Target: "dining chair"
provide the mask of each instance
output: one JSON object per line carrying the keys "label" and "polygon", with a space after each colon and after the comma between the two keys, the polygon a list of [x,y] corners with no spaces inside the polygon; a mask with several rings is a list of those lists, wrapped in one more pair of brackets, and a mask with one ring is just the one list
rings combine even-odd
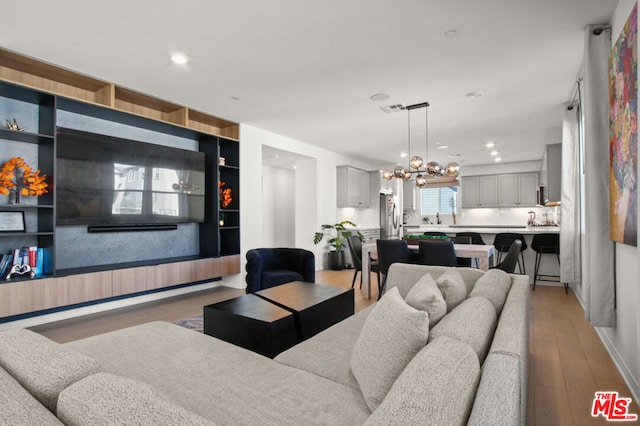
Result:
{"label": "dining chair", "polygon": [[377,254],[380,272],[382,276],[382,280],[379,284],[378,288],[379,292],[378,301],[385,289],[386,281],[389,268],[393,263],[411,263],[411,257],[407,242],[404,240],[381,240],[376,240],[377,250]]}
{"label": "dining chair", "polygon": [[[555,254],[559,265],[560,264],[559,251],[560,251],[559,234],[535,234],[533,237],[531,247],[536,253],[534,273],[534,277],[533,290],[535,290],[536,282],[538,279],[542,280],[542,277],[552,277],[560,279],[560,276],[554,275],[540,274],[540,264],[543,254]],[[568,283],[563,283],[566,293],[568,293]]]}
{"label": "dining chair", "polygon": [[[355,269],[351,287],[354,288],[355,282],[358,272],[361,272],[360,281],[360,287],[362,287],[362,240],[356,235],[352,235],[347,238],[347,240],[354,268]],[[375,260],[370,260],[370,270],[376,273],[378,281],[378,285],[380,288],[380,273],[379,262]]]}
{"label": "dining chair", "polygon": [[527,245],[525,239],[523,235],[518,233],[499,233],[495,235],[493,244],[498,254],[497,261],[499,263],[501,262],[502,254],[508,252],[513,242],[518,239],[522,242],[522,246],[520,252],[520,257],[518,260],[518,269],[521,274],[526,274],[524,258],[523,251],[527,250]]}
{"label": "dining chair", "polygon": [[[468,245],[472,244],[472,236],[465,236],[457,235],[450,238],[454,244],[468,244]],[[467,258],[457,257],[457,267],[471,267],[472,263],[472,258]]]}
{"label": "dining chair", "polygon": [[419,241],[419,248],[418,263],[425,265],[454,266],[457,266],[457,259],[455,253],[454,245],[453,241],[440,241],[435,240],[431,241]]}
{"label": "dining chair", "polygon": [[471,244],[478,245],[486,245],[480,233],[474,232],[460,232],[455,234],[457,238],[458,236],[462,237],[466,236],[471,237],[472,241]]}
{"label": "dining chair", "polygon": [[522,241],[518,239],[515,239],[512,244],[504,259],[496,266],[490,269],[500,269],[508,273],[514,273],[516,265],[518,264],[518,260],[521,252]]}

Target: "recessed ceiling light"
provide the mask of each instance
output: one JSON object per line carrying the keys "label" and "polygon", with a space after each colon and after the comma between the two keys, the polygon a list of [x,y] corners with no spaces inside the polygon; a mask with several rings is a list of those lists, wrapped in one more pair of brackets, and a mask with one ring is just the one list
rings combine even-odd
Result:
{"label": "recessed ceiling light", "polygon": [[406,153],[402,153],[401,152],[400,157],[403,158],[407,157],[407,154]]}
{"label": "recessed ceiling light", "polygon": [[490,148],[492,148],[496,145],[492,142],[489,142],[485,144],[485,147]]}
{"label": "recessed ceiling light", "polygon": [[448,157],[451,158],[458,158],[462,156],[459,154],[449,154]]}
{"label": "recessed ceiling light", "polygon": [[233,96],[229,98],[232,99],[230,100],[236,101],[240,100],[240,98],[236,96]]}
{"label": "recessed ceiling light", "polygon": [[473,98],[478,98],[484,95],[483,91],[477,90],[473,90],[475,91],[468,92],[466,95],[466,97]]}
{"label": "recessed ceiling light", "polygon": [[493,156],[497,156],[498,155],[498,151],[491,151],[491,153],[489,153]]}
{"label": "recessed ceiling light", "polygon": [[449,38],[457,36],[458,32],[456,31],[458,30],[453,29],[449,30],[444,33],[445,37],[447,37]]}
{"label": "recessed ceiling light", "polygon": [[373,101],[385,101],[389,99],[390,97],[391,96],[385,93],[377,93],[373,95],[369,98]]}
{"label": "recessed ceiling light", "polygon": [[185,54],[181,53],[173,53],[171,56],[171,61],[176,64],[180,65],[184,65],[188,62],[188,58]]}
{"label": "recessed ceiling light", "polygon": [[499,157],[495,157],[494,161],[496,162],[500,162],[503,160]]}
{"label": "recessed ceiling light", "polygon": [[441,149],[446,149],[450,147],[447,145],[440,145],[436,148]]}

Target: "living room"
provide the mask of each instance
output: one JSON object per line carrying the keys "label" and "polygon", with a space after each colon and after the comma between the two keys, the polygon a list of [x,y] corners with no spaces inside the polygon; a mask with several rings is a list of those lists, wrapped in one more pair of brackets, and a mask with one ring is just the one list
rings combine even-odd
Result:
{"label": "living room", "polygon": [[[276,109],[261,112],[258,107],[267,100],[258,98],[251,100],[252,109],[243,110],[243,102],[251,99],[253,87],[273,84],[282,78],[277,68],[270,68],[264,76],[257,73],[254,80],[248,78],[243,81],[245,87],[220,85],[211,88],[206,97],[203,90],[194,93],[194,88],[186,88],[177,83],[182,80],[199,80],[206,71],[199,67],[197,56],[189,66],[191,74],[186,74],[184,69],[171,65],[166,75],[153,77],[153,73],[147,72],[135,61],[130,66],[110,52],[116,48],[102,49],[109,65],[89,57],[84,47],[72,42],[78,31],[95,32],[85,24],[90,21],[95,26],[95,19],[79,13],[80,28],[74,28],[75,33],[68,35],[60,28],[51,31],[60,31],[61,40],[57,49],[46,45],[50,42],[44,38],[48,28],[60,26],[41,22],[45,14],[38,10],[35,3],[16,6],[17,14],[34,18],[32,22],[14,22],[5,24],[4,20],[16,19],[8,16],[3,17],[3,48],[84,74],[102,78],[125,87],[239,123],[239,177],[241,184],[239,191],[241,233],[239,238],[240,254],[239,270],[244,270],[244,255],[249,249],[268,245],[265,235],[272,231],[265,228],[265,199],[276,200],[282,196],[275,187],[263,188],[261,179],[264,162],[263,150],[273,149],[292,154],[297,157],[294,179],[290,186],[294,194],[293,211],[287,214],[292,220],[288,241],[291,245],[315,252],[317,269],[324,269],[325,248],[313,245],[312,236],[320,224],[331,223],[346,219],[351,220],[361,226],[377,226],[377,208],[363,209],[339,208],[335,205],[337,180],[335,167],[347,164],[363,170],[374,171],[386,167],[391,160],[391,151],[406,148],[406,114],[391,115],[367,114],[366,118],[374,130],[372,121],[387,121],[395,136],[386,143],[388,157],[376,160],[368,155],[367,137],[352,138],[344,125],[345,136],[338,141],[346,149],[333,151],[330,144],[312,143],[298,136],[299,129],[293,126],[290,132],[277,130],[277,120],[269,121],[273,115],[284,114]],[[637,308],[640,304],[640,292],[637,287],[639,276],[637,247],[615,243],[616,253],[614,272],[616,276],[614,326],[597,328],[600,336],[637,400],[640,380],[640,316]],[[366,70],[356,67],[344,78],[335,70],[335,87],[323,87],[328,96],[312,100],[327,110],[332,109],[344,85],[352,84],[360,89],[360,94],[370,105],[366,108],[378,110],[380,105],[367,99],[377,90],[392,91],[393,101],[412,103],[427,100],[431,102],[429,124],[433,141],[440,139],[439,128],[453,119],[440,114],[437,110],[446,105],[447,96],[438,93],[429,86],[418,88],[419,96],[406,89],[395,91],[378,86],[373,88],[356,85],[357,79],[365,79]],[[612,26],[612,43],[616,41],[634,2],[620,1],[615,4],[593,1],[593,9],[601,8],[601,13]],[[347,8],[343,13],[326,13],[315,25],[328,24],[332,19],[342,23],[340,15],[353,17],[363,5],[336,5],[336,9]],[[303,13],[299,6],[289,4],[283,17],[273,21],[270,30],[275,32],[282,31],[287,27],[285,19],[294,20],[297,13]],[[272,49],[254,57],[250,63],[237,63],[227,59],[230,68],[224,73],[233,73],[235,67],[253,67],[266,62],[266,54],[286,54]],[[278,101],[282,104],[304,109],[305,104],[297,104],[296,98],[306,96],[302,88],[289,86],[289,94]],[[326,60],[342,64],[335,56],[314,59],[304,56],[307,62],[296,71],[309,75],[308,80],[313,81],[315,61]],[[503,164],[489,163],[495,174],[531,159],[505,156]],[[557,124],[545,143],[559,142],[558,136],[562,122],[561,104],[557,104],[557,111],[546,112],[557,117]],[[255,11],[243,17],[245,21],[257,20],[274,11],[263,5],[250,5]],[[222,282],[226,286],[240,288],[244,287],[244,274],[226,275]],[[354,29],[351,39],[340,40],[349,54],[358,57],[356,46],[359,35]],[[117,14],[111,15],[118,8],[114,6],[101,18],[106,28],[118,21],[124,27],[125,23]],[[570,102],[576,90],[570,85],[561,88],[563,102]],[[388,32],[381,19],[381,26],[365,34],[382,38],[379,43],[386,42],[381,34]],[[446,39],[448,43],[464,43],[464,30],[460,26],[458,36]],[[174,46],[167,42],[167,46],[155,47],[154,55],[167,54]],[[185,11],[159,9],[159,15],[175,13],[175,20],[184,16]],[[297,127],[311,126],[328,127],[326,122],[313,123],[300,119]],[[304,29],[294,26],[289,37],[303,39]],[[308,47],[299,45],[286,52],[287,56],[294,56]],[[539,45],[540,50],[552,49],[552,41],[546,40]],[[243,43],[255,43],[240,31],[237,38]],[[582,25],[606,22],[580,22],[581,27],[572,29],[582,38]],[[360,117],[352,116],[353,127],[364,127]],[[131,12],[141,12],[138,7],[123,3],[121,11],[131,7]],[[477,87],[464,87],[459,90],[459,98]],[[102,309],[98,306],[83,307],[83,314]],[[406,71],[405,67],[396,66],[393,71],[401,77]],[[574,289],[584,298],[590,298],[577,283]],[[379,60],[383,62],[394,62],[394,56],[380,48],[389,55]],[[394,26],[396,37],[408,29]],[[120,36],[111,28],[108,33],[117,41]],[[128,303],[125,298],[115,302],[119,308]],[[413,146],[422,146],[423,140],[415,137]],[[342,114],[347,107],[341,106],[335,110],[337,115]],[[315,28],[326,36],[329,27]],[[580,70],[578,64],[572,71],[577,78]],[[192,96],[199,98],[197,104],[187,101]],[[124,53],[131,56],[143,55],[138,51]],[[182,47],[188,43],[175,41],[175,46]],[[465,163],[462,163],[461,177],[465,176]],[[575,1],[566,6],[580,7]],[[495,25],[485,31],[498,31]],[[578,47],[580,60],[582,56],[582,47]],[[366,63],[373,68],[377,61]],[[155,295],[164,298],[172,293]],[[472,63],[467,68],[473,68],[480,65]],[[491,91],[483,87],[488,98]],[[527,81],[525,74],[517,79]],[[503,39],[505,35],[496,35],[496,39]],[[464,99],[466,103],[480,99]],[[90,16],[96,12],[82,11]],[[76,5],[79,11],[86,6]],[[61,319],[63,314],[58,313],[57,319]],[[503,3],[494,7],[506,7]],[[473,167],[470,159],[466,164]],[[469,14],[460,14],[470,19]],[[531,97],[531,92],[522,95]],[[159,82],[152,85],[156,77]],[[82,254],[71,254],[76,258]],[[57,12],[51,10],[51,17]],[[445,33],[438,28],[438,34]],[[214,101],[207,98],[221,98]],[[101,33],[102,38],[110,37]],[[243,114],[251,118],[245,120]],[[380,79],[380,85],[386,80]]]}

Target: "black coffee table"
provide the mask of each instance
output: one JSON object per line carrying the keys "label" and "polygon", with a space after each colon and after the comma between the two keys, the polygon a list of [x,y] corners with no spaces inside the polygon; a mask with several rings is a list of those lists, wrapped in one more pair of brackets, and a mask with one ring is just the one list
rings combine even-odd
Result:
{"label": "black coffee table", "polygon": [[254,294],[284,309],[293,313],[296,321],[296,331],[300,341],[305,340],[346,318],[354,314],[354,289],[330,285],[296,281],[255,292]]}
{"label": "black coffee table", "polygon": [[204,333],[213,336],[271,358],[298,343],[294,314],[253,294],[248,294],[236,298],[203,307],[204,327]]}

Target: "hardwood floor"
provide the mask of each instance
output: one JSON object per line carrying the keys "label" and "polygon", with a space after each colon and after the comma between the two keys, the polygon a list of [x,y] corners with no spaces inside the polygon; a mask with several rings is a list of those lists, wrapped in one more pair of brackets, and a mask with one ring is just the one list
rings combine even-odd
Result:
{"label": "hardwood floor", "polygon": [[[632,397],[627,387],[595,331],[585,319],[583,310],[573,293],[565,294],[563,289],[558,287],[538,286],[531,292],[530,317],[530,346],[527,421],[527,425],[579,425],[608,423],[601,417],[593,419],[590,414],[595,391],[618,391],[620,396]],[[39,326],[31,329],[59,342],[66,342],[155,320],[174,322],[202,314],[202,306],[244,294],[244,290],[222,287],[214,289],[168,299]],[[317,271],[316,282],[350,287],[354,271],[327,271]],[[359,311],[377,300],[377,290],[373,284],[374,292],[370,300],[362,298],[356,284],[355,310]],[[640,415],[636,400],[628,411]]]}

